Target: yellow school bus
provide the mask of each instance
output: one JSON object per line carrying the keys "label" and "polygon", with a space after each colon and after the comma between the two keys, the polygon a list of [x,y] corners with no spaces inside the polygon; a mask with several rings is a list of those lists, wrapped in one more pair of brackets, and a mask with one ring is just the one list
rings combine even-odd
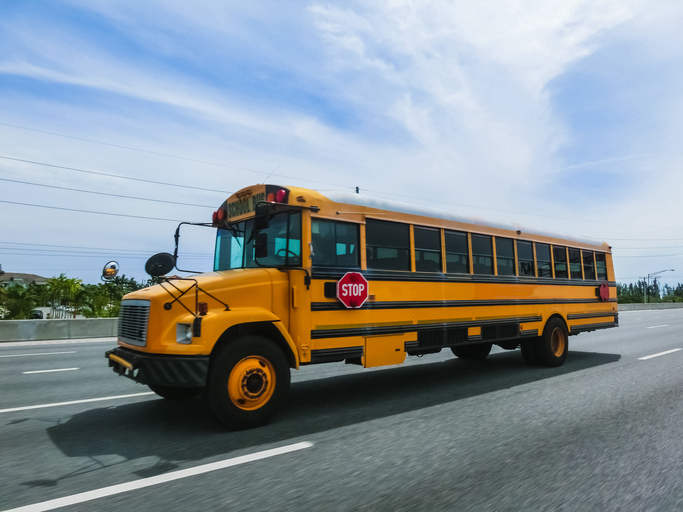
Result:
{"label": "yellow school bus", "polygon": [[[117,347],[106,354],[113,371],[146,385],[165,398],[186,398],[204,391],[216,417],[233,429],[249,428],[267,422],[286,400],[292,370],[311,364],[343,362],[369,367],[402,364],[407,355],[425,355],[448,348],[460,359],[486,359],[493,344],[508,350],[518,349],[529,364],[553,367],[561,365],[567,356],[569,335],[618,326],[616,291],[610,246],[587,239],[562,237],[513,225],[493,224],[448,212],[349,193],[323,193],[295,187],[256,185],[233,194],[219,208],[208,225],[217,230],[214,271],[187,278],[168,278],[160,284],[126,295],[121,304]],[[148,262],[151,275],[167,274],[178,259],[176,255],[157,255]]]}

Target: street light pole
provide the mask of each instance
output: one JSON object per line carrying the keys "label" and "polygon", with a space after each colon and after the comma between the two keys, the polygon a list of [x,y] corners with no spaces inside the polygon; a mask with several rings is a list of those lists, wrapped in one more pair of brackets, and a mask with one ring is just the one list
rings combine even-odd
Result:
{"label": "street light pole", "polygon": [[649,302],[648,301],[648,292],[650,280],[650,277],[655,276],[668,271],[674,271],[674,269],[666,269],[657,272],[651,273],[647,275],[647,279],[645,293],[644,297],[645,299],[645,303]]}

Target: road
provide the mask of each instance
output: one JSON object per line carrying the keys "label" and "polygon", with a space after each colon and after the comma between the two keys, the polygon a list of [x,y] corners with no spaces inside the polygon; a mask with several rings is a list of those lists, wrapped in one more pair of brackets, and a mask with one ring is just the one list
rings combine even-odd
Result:
{"label": "road", "polygon": [[228,432],[211,416],[200,399],[181,402],[166,401],[108,369],[102,353],[115,344],[111,341],[0,344],[0,509],[88,511],[189,510],[461,510],[504,511],[683,510],[683,349],[683,310],[621,312],[619,328],[571,337],[568,361],[559,370],[526,366],[518,351],[495,350],[485,362],[460,361],[448,352],[408,360],[403,366],[371,370],[335,363],[295,371],[287,410],[268,426],[245,432]]}

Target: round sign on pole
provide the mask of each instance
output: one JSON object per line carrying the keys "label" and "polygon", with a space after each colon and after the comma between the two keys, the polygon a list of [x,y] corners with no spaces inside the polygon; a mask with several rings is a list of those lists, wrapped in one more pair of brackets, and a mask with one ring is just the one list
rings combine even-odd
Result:
{"label": "round sign on pole", "polygon": [[359,308],[364,304],[368,297],[368,283],[364,276],[358,272],[348,272],[337,282],[337,298],[348,308]]}

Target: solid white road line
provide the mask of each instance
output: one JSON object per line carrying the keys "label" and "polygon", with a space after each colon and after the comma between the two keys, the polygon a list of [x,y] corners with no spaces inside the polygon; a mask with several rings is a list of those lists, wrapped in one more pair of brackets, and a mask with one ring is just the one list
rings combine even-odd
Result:
{"label": "solid white road line", "polygon": [[651,329],[664,327],[668,327],[669,325],[670,324],[665,324],[663,325],[659,325],[646,327],[647,329]]}
{"label": "solid white road line", "polygon": [[33,356],[55,355],[60,354],[70,354],[77,353],[77,351],[63,351],[65,352],[60,352],[40,353],[24,354],[4,355],[0,355],[0,358],[24,357]]}
{"label": "solid white road line", "polygon": [[0,342],[0,349],[5,348],[52,345],[72,344],[93,343],[117,343],[117,337],[108,337],[106,338],[90,338],[78,339],[56,340],[30,341],[6,342]]}
{"label": "solid white road line", "polygon": [[74,371],[80,369],[78,368],[65,368],[63,369],[55,369],[45,370],[33,371],[29,371],[21,372],[24,374],[31,374],[48,373],[55,372]]}
{"label": "solid white road line", "polygon": [[20,407],[5,409],[0,409],[0,413],[4,413],[21,411],[53,407],[63,406],[86,403],[119,399],[137,397],[141,396],[154,395],[154,393],[150,391],[151,392],[144,392],[132,394],[86,399],[64,402]]}
{"label": "solid white road line", "polygon": [[229,459],[196,467],[147,478],[90,491],[9,510],[4,512],[39,512],[53,510],[57,508],[81,503],[156,485],[215,471],[288,453],[312,447],[312,442],[302,442],[294,444]]}
{"label": "solid white road line", "polygon": [[675,348],[677,349],[674,349],[655,354],[639,358],[637,359],[642,360],[646,360],[657,357],[677,352],[683,350],[683,349],[679,348]]}

